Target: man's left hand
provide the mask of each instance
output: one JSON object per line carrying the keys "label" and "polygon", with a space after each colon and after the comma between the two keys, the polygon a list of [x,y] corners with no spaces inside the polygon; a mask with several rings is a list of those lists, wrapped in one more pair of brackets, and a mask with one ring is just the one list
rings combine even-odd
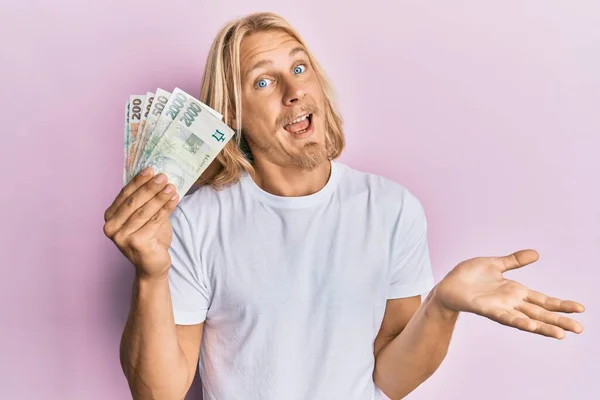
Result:
{"label": "man's left hand", "polygon": [[522,250],[503,257],[480,257],[461,262],[436,286],[434,299],[443,307],[450,310],[468,312],[480,315],[502,324],[522,330],[560,339],[565,337],[565,330],[580,334],[583,330],[583,325],[572,319],[558,314],[556,312],[571,313],[584,311],[584,306],[576,302],[554,298],[528,288],[518,282],[504,278],[503,273],[507,271],[525,266],[538,260],[539,256],[535,250]]}

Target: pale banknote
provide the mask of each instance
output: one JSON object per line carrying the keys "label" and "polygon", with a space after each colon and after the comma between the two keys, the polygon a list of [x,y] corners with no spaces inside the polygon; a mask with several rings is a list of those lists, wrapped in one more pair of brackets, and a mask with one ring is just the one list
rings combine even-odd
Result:
{"label": "pale banknote", "polygon": [[[157,144],[160,140],[173,120],[177,117],[187,100],[194,97],[176,87],[172,93],[153,130],[150,134],[148,141],[144,147],[140,156],[139,170],[140,170],[146,167],[150,156]],[[217,118],[221,119],[222,115],[211,108],[198,101],[201,108]]]}
{"label": "pale banknote", "polygon": [[131,176],[133,160],[135,155],[135,144],[136,146],[138,128],[142,117],[142,106],[144,102],[145,95],[131,95],[130,98],[129,119],[128,117],[129,125],[129,135],[127,155],[127,175],[129,181],[133,177]]}
{"label": "pale banknote", "polygon": [[[142,108],[142,114],[140,123],[138,127],[138,133],[137,131],[138,140],[145,126],[154,97],[154,93],[150,92],[147,92],[144,101]],[[139,139],[138,142],[139,144]]]}
{"label": "pale banknote", "polygon": [[133,159],[131,163],[129,174],[132,177],[134,177],[136,173],[135,169],[136,161],[139,157],[140,147],[142,140],[142,134],[147,121],[150,109],[154,99],[154,93],[148,91],[145,96],[144,102],[142,106],[142,111],[140,123],[138,125],[138,131],[137,131],[135,147],[133,153]]}
{"label": "pale banknote", "polygon": [[128,100],[125,105],[125,110],[124,133],[124,150],[123,155],[124,153],[123,172],[123,184],[125,185],[127,182],[127,158],[129,138],[129,106],[130,104]]}
{"label": "pale banknote", "polygon": [[233,130],[207,110],[201,102],[193,98],[188,98],[177,117],[170,125],[148,159],[148,166],[152,167],[155,174],[162,173],[166,174],[169,182],[175,186],[180,200],[184,196],[204,171],[233,136]]}
{"label": "pale banknote", "polygon": [[136,157],[134,160],[134,170],[133,174],[135,175],[141,171],[140,164],[141,155],[142,155],[147,145],[151,132],[153,131],[157,121],[165,107],[171,94],[171,93],[158,87],[154,95],[154,99],[150,108],[147,119],[140,136],[139,134],[138,140],[139,146],[136,152]]}

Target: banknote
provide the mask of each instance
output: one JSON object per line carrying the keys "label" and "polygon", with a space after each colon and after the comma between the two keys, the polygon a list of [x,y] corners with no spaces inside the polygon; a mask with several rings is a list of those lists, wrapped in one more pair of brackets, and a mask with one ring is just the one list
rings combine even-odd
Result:
{"label": "banknote", "polygon": [[129,109],[130,103],[128,100],[125,105],[125,112],[124,135],[124,150],[123,155],[124,153],[123,174],[123,183],[124,185],[128,182],[127,171],[127,157],[129,138]]}
{"label": "banknote", "polygon": [[150,109],[154,98],[154,93],[150,92],[147,92],[144,101],[142,108],[142,112],[140,124],[139,123],[137,135],[138,139],[139,139],[140,135],[141,134],[146,123],[149,112]]}
{"label": "banknote", "polygon": [[[162,112],[153,130],[150,134],[147,142],[140,155],[140,159],[138,168],[141,170],[147,166],[147,162],[155,147],[162,137],[173,120],[176,118],[186,102],[193,97],[179,88],[176,87],[173,91]],[[197,102],[202,109],[220,120],[222,115],[206,105],[198,101]]]}
{"label": "banknote", "polygon": [[191,96],[178,88],[175,88],[172,93],[158,119],[152,132],[150,132],[148,140],[140,155],[140,162],[139,166],[140,170],[145,168],[149,157],[167,129],[169,125],[176,117],[187,100]]}
{"label": "banknote", "polygon": [[138,138],[139,147],[136,152],[136,156],[134,160],[134,168],[133,175],[135,175],[141,171],[140,164],[141,155],[146,147],[151,133],[154,129],[159,117],[164,109],[167,102],[171,94],[171,93],[158,87],[154,96],[154,100],[150,108],[146,122],[141,133]]}
{"label": "banknote", "polygon": [[135,176],[135,166],[138,156],[142,139],[141,135],[142,135],[149,113],[152,104],[154,99],[154,93],[148,91],[145,96],[144,101],[142,107],[141,119],[138,125],[138,129],[136,137],[136,141],[133,153],[133,160],[132,158],[129,174],[131,177]]}
{"label": "banknote", "polygon": [[130,95],[130,104],[128,121],[129,123],[129,139],[127,145],[127,177],[129,181],[133,177],[131,176],[133,160],[135,155],[135,144],[136,146],[138,128],[141,121],[142,113],[142,106],[146,95]]}
{"label": "banknote", "polygon": [[184,196],[204,171],[233,136],[233,130],[207,110],[206,106],[196,99],[190,97],[186,101],[177,116],[168,127],[148,158],[147,165],[153,168],[155,174],[162,173],[166,174],[168,181],[174,185],[180,200]]}

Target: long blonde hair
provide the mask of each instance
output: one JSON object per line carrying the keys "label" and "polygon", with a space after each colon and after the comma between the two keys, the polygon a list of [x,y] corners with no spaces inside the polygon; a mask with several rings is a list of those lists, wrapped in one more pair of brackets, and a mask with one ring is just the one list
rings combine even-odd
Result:
{"label": "long blonde hair", "polygon": [[222,114],[224,122],[231,127],[237,127],[234,138],[227,143],[215,160],[195,183],[201,185],[210,185],[217,189],[238,181],[241,173],[245,171],[254,177],[255,173],[250,152],[242,133],[242,108],[240,50],[242,41],[247,35],[270,30],[284,31],[296,39],[306,50],[310,62],[323,90],[325,98],[326,140],[327,155],[329,159],[335,159],[339,157],[345,145],[345,140],[342,129],[342,119],[333,101],[333,91],[326,75],[296,30],[280,16],[274,13],[263,12],[250,14],[240,19],[229,22],[221,29],[211,46],[201,84],[200,100]]}

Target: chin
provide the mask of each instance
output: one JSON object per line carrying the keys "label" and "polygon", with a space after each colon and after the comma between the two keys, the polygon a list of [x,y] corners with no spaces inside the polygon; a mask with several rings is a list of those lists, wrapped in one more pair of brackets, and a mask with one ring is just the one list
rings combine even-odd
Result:
{"label": "chin", "polygon": [[327,152],[324,145],[313,141],[302,144],[302,147],[289,156],[289,163],[291,164],[307,170],[312,170],[318,167],[324,162],[328,161]]}

